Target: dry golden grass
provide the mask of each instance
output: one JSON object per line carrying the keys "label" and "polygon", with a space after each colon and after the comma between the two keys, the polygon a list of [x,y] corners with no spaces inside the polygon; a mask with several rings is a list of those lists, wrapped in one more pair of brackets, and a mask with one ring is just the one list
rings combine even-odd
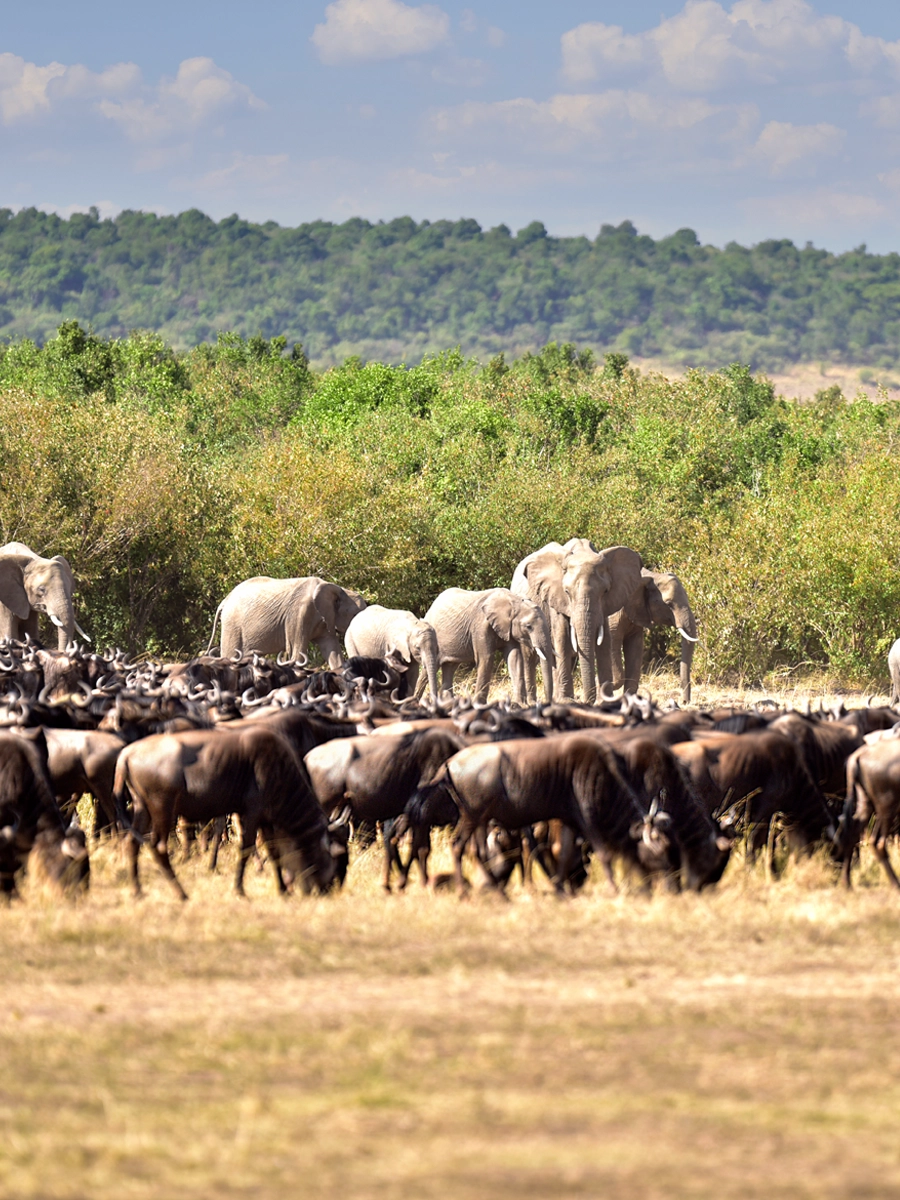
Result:
{"label": "dry golden grass", "polygon": [[[31,894],[0,916],[2,1077],[0,1081],[0,1196],[13,1198],[344,1197],[758,1197],[889,1197],[900,1192],[898,1105],[900,904],[865,857],[860,887],[849,896],[834,888],[834,869],[823,857],[793,864],[777,884],[735,861],[715,894],[608,897],[598,886],[572,902],[514,888],[510,899],[425,892],[415,880],[406,896],[382,895],[377,850],[357,856],[343,894],[319,899],[276,899],[270,874],[251,873],[249,902],[231,896],[231,856],[215,878],[196,860],[177,867],[193,899],[181,906],[148,860],[143,863],[148,896],[137,905],[129,897],[117,849],[98,851],[91,895],[74,907]],[[436,866],[450,865],[445,840]]]}

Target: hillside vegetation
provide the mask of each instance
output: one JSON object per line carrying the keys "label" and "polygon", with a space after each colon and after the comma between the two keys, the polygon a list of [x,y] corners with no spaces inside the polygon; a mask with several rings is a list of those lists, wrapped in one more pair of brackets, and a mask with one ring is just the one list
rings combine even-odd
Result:
{"label": "hillside vegetation", "polygon": [[[519,558],[550,540],[585,534],[601,546],[622,543],[640,550],[647,565],[678,572],[688,589],[701,625],[695,676],[749,682],[802,664],[827,667],[843,680],[882,677],[884,654],[900,630],[900,475],[896,467],[900,414],[892,401],[848,400],[832,388],[807,405],[779,400],[767,380],[738,365],[675,379],[637,373],[620,354],[596,365],[590,353],[555,344],[507,364],[501,355],[483,367],[452,350],[409,369],[353,360],[322,374],[312,373],[301,351],[287,352],[284,341],[226,335],[182,355],[150,333],[104,341],[72,322],[41,348],[22,340],[0,356],[0,541],[22,540],[41,552],[66,554],[78,574],[79,620],[97,642],[173,654],[205,647],[217,602],[242,578],[319,574],[362,590],[371,601],[423,611],[442,588],[508,585]],[[664,632],[654,649],[665,654],[669,640]]]}
{"label": "hillside vegetation", "polygon": [[104,336],[121,336],[136,328],[152,329],[182,348],[212,339],[221,328],[303,342],[316,365],[335,364],[351,353],[398,363],[459,344],[466,355],[533,352],[551,339],[715,369],[737,359],[770,371],[791,362],[842,361],[890,370],[900,364],[900,255],[869,255],[863,247],[841,255],[776,239],[748,248],[732,243],[723,250],[701,244],[689,228],[658,241],[638,234],[631,222],[602,227],[597,237],[551,238],[538,220],[513,235],[505,225],[485,231],[473,219],[417,223],[407,216],[378,225],[356,218],[339,225],[321,220],[289,229],[270,222],[258,226],[233,216],[217,223],[196,209],[171,217],[126,210],[113,220],[99,220],[95,210],[65,219],[33,209],[0,211],[0,336],[47,339],[63,318],[77,318]]}

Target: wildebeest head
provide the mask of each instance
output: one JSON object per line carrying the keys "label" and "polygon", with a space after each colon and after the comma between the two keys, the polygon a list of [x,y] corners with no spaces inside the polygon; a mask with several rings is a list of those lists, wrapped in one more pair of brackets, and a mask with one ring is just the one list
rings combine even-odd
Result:
{"label": "wildebeest head", "polygon": [[681,866],[680,850],[673,834],[671,816],[660,808],[659,797],[654,797],[650,809],[642,820],[633,823],[630,830],[630,835],[635,842],[638,861],[644,869],[652,873],[673,874],[677,876]]}

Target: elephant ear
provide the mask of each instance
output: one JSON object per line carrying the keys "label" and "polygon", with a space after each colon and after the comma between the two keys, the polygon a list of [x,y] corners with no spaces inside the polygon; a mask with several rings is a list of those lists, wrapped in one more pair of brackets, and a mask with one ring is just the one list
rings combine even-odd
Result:
{"label": "elephant ear", "polygon": [[653,623],[650,608],[651,597],[653,592],[659,593],[653,578],[643,577],[640,585],[631,596],[624,607],[625,616],[634,624],[648,629]]}
{"label": "elephant ear", "polygon": [[16,562],[5,559],[0,559],[0,602],[13,612],[18,619],[25,620],[30,616],[31,608],[23,583],[23,573],[21,568]]}
{"label": "elephant ear", "polygon": [[338,588],[341,593],[336,606],[335,615],[336,630],[343,634],[349,626],[350,623],[357,614],[367,607],[365,599],[357,592],[351,589]]}
{"label": "elephant ear", "polygon": [[563,587],[561,563],[558,555],[552,551],[542,551],[535,554],[525,570],[531,593],[542,606],[549,606],[566,617],[570,616],[570,608],[568,598]]}
{"label": "elephant ear", "polygon": [[407,667],[413,660],[413,655],[409,640],[408,632],[399,632],[391,640],[387,650],[387,655],[403,660]]}
{"label": "elephant ear", "polygon": [[515,602],[516,598],[504,589],[498,589],[488,594],[482,602],[481,608],[488,623],[501,640],[508,641],[513,637],[513,622],[518,610],[518,606]]}
{"label": "elephant ear", "polygon": [[603,576],[603,584],[606,594],[604,605],[607,615],[618,611],[626,605],[636,590],[641,586],[642,580],[641,572],[643,564],[640,554],[630,548],[622,546],[613,546],[598,552],[599,569]]}

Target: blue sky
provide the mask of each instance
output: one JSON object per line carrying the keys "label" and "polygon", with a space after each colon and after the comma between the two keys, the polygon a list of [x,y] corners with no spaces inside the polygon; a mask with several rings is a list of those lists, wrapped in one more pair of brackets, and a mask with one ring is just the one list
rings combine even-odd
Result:
{"label": "blue sky", "polygon": [[65,213],[94,204],[106,215],[127,207],[174,213],[195,205],[217,218],[230,214],[291,225],[313,219],[474,216],[486,227],[504,222],[514,230],[538,218],[554,233],[595,235],[601,223],[630,220],[656,237],[688,224],[714,244],[784,236],[841,250],[864,242],[877,251],[900,249],[900,4],[883,0],[629,0],[540,0],[406,3],[401,0],[259,1],[158,0],[147,7],[99,0],[5,5],[0,33],[0,206],[35,205]]}

